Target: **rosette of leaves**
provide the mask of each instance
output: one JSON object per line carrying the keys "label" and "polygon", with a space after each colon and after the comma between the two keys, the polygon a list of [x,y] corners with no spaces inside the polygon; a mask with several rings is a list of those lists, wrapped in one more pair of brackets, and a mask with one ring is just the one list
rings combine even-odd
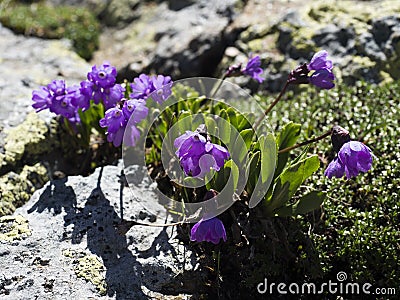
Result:
{"label": "rosette of leaves", "polygon": [[[204,122],[213,143],[235,148],[235,152],[220,171],[211,173],[206,176],[205,185],[202,189],[183,188],[173,181],[170,187],[175,191],[170,193],[176,199],[182,198],[187,202],[201,201],[203,194],[208,190],[213,189],[219,192],[228,184],[234,192],[239,186],[244,185],[244,191],[238,196],[243,199],[250,199],[248,206],[253,207],[257,202],[265,217],[278,216],[291,216],[307,213],[319,208],[325,197],[324,193],[315,191],[299,196],[300,186],[318,169],[320,164],[317,155],[307,155],[307,147],[298,157],[290,160],[289,152],[277,153],[283,149],[295,145],[300,135],[301,125],[290,122],[284,126],[280,132],[275,135],[271,133],[257,137],[252,125],[256,117],[252,114],[245,115],[223,102],[218,102],[211,106],[210,101],[188,88],[177,84],[173,89],[174,96],[180,101],[164,109],[151,128],[148,136],[146,156],[146,163],[160,168],[161,154],[164,139],[173,126],[177,124],[178,130],[181,134],[190,128],[194,129],[200,124]],[[198,118],[196,114],[216,116],[226,121],[230,127],[212,117]],[[174,145],[167,145],[172,154]],[[240,145],[238,133],[243,141]],[[241,182],[242,178],[247,178],[246,182]],[[268,191],[262,188],[269,185]],[[194,180],[192,177],[184,180]]]}

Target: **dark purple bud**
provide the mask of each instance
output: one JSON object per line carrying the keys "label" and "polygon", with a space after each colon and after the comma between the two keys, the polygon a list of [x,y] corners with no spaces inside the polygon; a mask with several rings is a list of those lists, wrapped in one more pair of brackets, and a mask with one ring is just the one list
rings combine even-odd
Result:
{"label": "dark purple bud", "polygon": [[299,66],[295,69],[291,71],[288,77],[288,83],[293,84],[308,84],[309,82],[308,76],[309,70],[306,63],[303,64]]}
{"label": "dark purple bud", "polygon": [[332,130],[331,139],[334,151],[337,152],[341,149],[344,144],[350,141],[350,136],[348,131],[340,126],[336,125],[337,126],[334,126]]}
{"label": "dark purple bud", "polygon": [[242,65],[240,64],[236,65],[233,65],[228,68],[228,69],[225,73],[225,77],[236,77],[242,75],[242,70],[241,72]]}

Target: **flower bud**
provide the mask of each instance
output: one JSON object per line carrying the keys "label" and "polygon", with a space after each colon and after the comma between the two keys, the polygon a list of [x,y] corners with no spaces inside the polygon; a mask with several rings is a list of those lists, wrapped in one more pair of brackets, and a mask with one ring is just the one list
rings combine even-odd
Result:
{"label": "flower bud", "polygon": [[348,131],[340,126],[337,125],[333,127],[331,136],[331,140],[333,148],[335,152],[339,152],[339,151],[344,144],[350,141],[350,136]]}
{"label": "flower bud", "polygon": [[288,79],[288,83],[295,84],[308,84],[309,82],[308,76],[309,70],[306,63],[303,64],[299,66],[295,69],[290,72]]}

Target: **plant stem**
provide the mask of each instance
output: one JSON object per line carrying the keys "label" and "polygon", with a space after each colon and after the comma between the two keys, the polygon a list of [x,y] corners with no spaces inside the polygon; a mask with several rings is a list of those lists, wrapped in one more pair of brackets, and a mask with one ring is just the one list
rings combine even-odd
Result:
{"label": "plant stem", "polygon": [[226,74],[224,74],[220,79],[220,81],[219,81],[217,86],[213,89],[211,93],[210,97],[211,101],[212,99],[218,91],[222,85],[226,77]]}
{"label": "plant stem", "polygon": [[278,153],[284,153],[297,148],[313,143],[323,139],[331,135],[332,131],[333,130],[329,130],[329,131],[323,134],[322,135],[304,142],[300,143],[297,144],[290,147],[288,147],[278,151]]}
{"label": "plant stem", "polygon": [[255,129],[259,126],[265,116],[272,110],[274,106],[278,103],[285,92],[289,84],[289,83],[287,80],[284,86],[279,94],[276,98],[264,112],[264,113],[257,121],[254,126]]}

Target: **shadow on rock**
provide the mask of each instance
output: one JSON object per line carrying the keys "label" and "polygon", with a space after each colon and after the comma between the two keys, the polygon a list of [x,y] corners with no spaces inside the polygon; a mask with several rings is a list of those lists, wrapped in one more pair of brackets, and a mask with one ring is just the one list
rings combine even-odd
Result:
{"label": "shadow on rock", "polygon": [[[42,213],[48,211],[54,215],[63,215],[64,227],[63,241],[71,240],[71,244],[82,244],[82,247],[87,246],[88,251],[98,256],[102,261],[106,271],[105,278],[108,296],[118,299],[147,299],[154,296],[153,292],[174,295],[182,293],[198,293],[201,284],[205,281],[201,272],[192,270],[192,266],[185,272],[185,264],[195,266],[195,258],[186,254],[186,247],[181,247],[183,254],[179,250],[179,246],[172,245],[167,227],[162,230],[151,228],[136,224],[130,234],[126,235],[119,230],[121,225],[127,222],[119,214],[113,205],[118,205],[118,199],[123,204],[123,183],[120,187],[119,199],[116,195],[113,180],[108,176],[118,176],[114,173],[104,174],[108,182],[101,184],[104,169],[100,169],[96,184],[89,196],[75,195],[83,191],[74,185],[76,181],[70,186],[66,185],[67,179],[54,180],[46,187],[35,204],[29,209],[29,213],[37,212]],[[106,184],[113,186],[114,192],[105,188]],[[142,290],[144,286],[148,291]],[[86,245],[83,242],[86,237]]]}
{"label": "shadow on rock", "polygon": [[49,183],[44,191],[40,196],[38,201],[28,210],[28,213],[36,212],[41,213],[46,209],[54,215],[57,215],[61,213],[63,209],[68,213],[68,211],[75,211],[76,206],[77,204],[76,195],[72,187],[66,185],[67,177],[62,179],[54,180]]}
{"label": "shadow on rock", "polygon": [[84,208],[79,211],[69,212],[65,217],[65,227],[73,223],[74,227],[72,234],[72,243],[76,244],[80,243],[86,233],[88,250],[102,258],[103,263],[106,269],[106,280],[108,288],[108,296],[114,296],[115,294],[116,299],[138,299],[147,298],[145,294],[141,291],[141,267],[136,259],[128,249],[126,237],[118,234],[116,227],[121,221],[110,202],[105,196],[100,186],[102,174],[102,169],[99,175],[97,187],[91,193],[86,202]]}

